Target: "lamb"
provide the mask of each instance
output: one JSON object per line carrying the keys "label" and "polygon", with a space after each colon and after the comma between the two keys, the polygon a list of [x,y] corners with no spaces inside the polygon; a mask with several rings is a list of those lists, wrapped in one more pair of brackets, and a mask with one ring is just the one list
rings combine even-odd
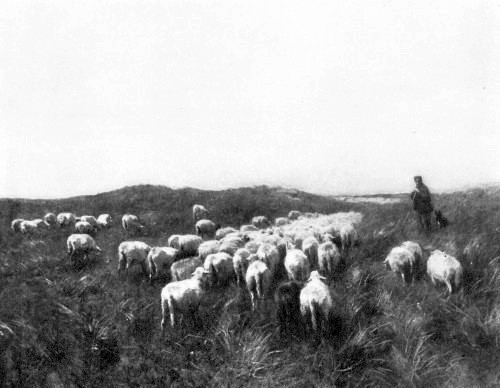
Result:
{"label": "lamb", "polygon": [[258,258],[266,264],[270,271],[271,279],[274,279],[276,274],[278,270],[278,267],[280,263],[280,255],[278,250],[276,246],[268,243],[263,243],[265,244],[260,245],[257,251]]}
{"label": "lamb", "polygon": [[102,214],[98,216],[97,221],[98,227],[102,229],[107,228],[111,228],[113,224],[113,222],[112,217],[108,214]]}
{"label": "lamb", "polygon": [[21,231],[20,226],[23,221],[26,221],[23,219],[14,219],[11,223],[11,227],[12,231],[17,232]]}
{"label": "lamb", "polygon": [[87,234],[71,234],[67,239],[67,248],[70,261],[74,259],[75,255],[84,255],[85,260],[87,259],[89,254],[93,252],[98,254],[102,251],[96,244],[93,238]]}
{"label": "lamb", "polygon": [[310,272],[310,265],[309,261],[307,257],[301,250],[297,249],[288,249],[287,252],[284,265],[288,275],[289,280],[301,282],[305,282],[309,278]]}
{"label": "lamb", "polygon": [[281,334],[293,334],[300,335],[300,330],[301,326],[299,317],[301,316],[300,309],[300,292],[302,287],[301,284],[294,281],[290,281],[279,285],[275,292],[274,298],[276,305],[277,315],[277,319]]}
{"label": "lamb", "polygon": [[463,271],[462,265],[456,258],[445,253],[439,250],[434,250],[431,254],[427,262],[427,273],[434,285],[435,285],[437,281],[445,283],[450,294],[459,289],[462,283]]}
{"label": "lamb", "polygon": [[139,241],[125,241],[120,244],[118,248],[118,259],[119,257],[118,273],[120,274],[124,268],[126,273],[132,265],[136,264],[140,265],[143,273],[146,277],[148,275],[147,266],[147,258],[149,253],[151,249],[146,243]]}
{"label": "lamb", "polygon": [[288,213],[288,219],[292,220],[296,220],[301,216],[301,212],[294,210],[293,210]]}
{"label": "lamb", "polygon": [[167,245],[170,247],[177,249],[179,249],[179,239],[180,235],[172,235],[168,238]]}
{"label": "lamb", "polygon": [[347,254],[349,250],[349,248],[351,248],[358,244],[358,235],[356,230],[352,224],[341,225],[340,232],[341,243],[342,249],[342,253]]}
{"label": "lamb", "polygon": [[80,221],[75,224],[75,229],[78,233],[93,234],[94,234],[95,230],[93,226],[89,223],[85,221]]}
{"label": "lamb", "polygon": [[220,253],[208,255],[204,262],[204,270],[210,274],[210,285],[213,286],[217,284],[218,286],[227,285],[231,279],[233,275],[233,264],[231,256],[224,252],[220,252]]}
{"label": "lamb", "polygon": [[233,259],[233,268],[236,275],[237,286],[240,287],[245,278],[246,273],[249,263],[248,258],[252,254],[248,249],[244,248],[239,248],[235,253]]}
{"label": "lamb", "polygon": [[306,255],[308,259],[312,269],[313,269],[317,268],[318,262],[318,253],[319,241],[313,236],[311,236],[302,241],[302,250]]}
{"label": "lamb", "polygon": [[95,217],[94,216],[84,215],[80,217],[80,221],[83,222],[87,222],[92,225],[93,228],[97,230],[98,228],[98,223]]}
{"label": "lamb", "polygon": [[251,296],[252,308],[253,312],[258,308],[259,302],[263,302],[267,295],[272,281],[272,275],[270,270],[267,265],[263,262],[259,260],[255,259],[255,255],[248,267],[245,278],[248,290]]}
{"label": "lamb", "polygon": [[171,327],[174,328],[177,314],[183,314],[190,315],[193,320],[199,308],[201,300],[206,288],[206,280],[207,274],[202,267],[197,267],[193,273],[190,279],[183,280],[169,283],[161,290],[161,298],[162,314],[161,329],[164,333],[167,311],[169,311]]}
{"label": "lamb", "polygon": [[171,265],[171,269],[170,269],[172,281],[179,281],[189,279],[194,270],[198,267],[203,267],[203,262],[197,257],[192,257],[184,259],[175,262]]}
{"label": "lamb", "polygon": [[198,236],[192,235],[180,235],[178,241],[178,248],[182,257],[186,257],[195,256],[199,254],[198,249],[203,242],[202,238]]}
{"label": "lamb", "polygon": [[303,319],[307,327],[309,323],[309,315],[311,325],[314,332],[326,332],[330,317],[334,310],[334,305],[332,296],[328,287],[322,280],[327,280],[319,274],[318,271],[312,271],[307,284],[300,292],[300,308]]}
{"label": "lamb", "polygon": [[235,252],[240,248],[244,247],[244,242],[242,238],[238,237],[225,237],[225,238],[221,240],[221,243],[219,248],[219,252],[224,252],[230,255],[230,256],[234,256]]}
{"label": "lamb", "polygon": [[196,230],[196,234],[202,238],[203,239],[207,237],[211,239],[215,238],[215,236],[217,229],[220,229],[220,225],[217,225],[211,221],[207,219],[202,219],[198,221],[197,220],[195,228]]}
{"label": "lamb", "polygon": [[150,282],[153,278],[157,278],[161,275],[168,277],[172,277],[170,271],[172,265],[175,261],[177,257],[178,253],[177,249],[169,247],[152,247],[147,257],[147,261],[149,266]]}
{"label": "lamb", "polygon": [[69,212],[65,212],[63,213],[59,213],[57,217],[57,220],[61,228],[68,226],[74,226],[76,222],[76,218],[74,214]]}
{"label": "lamb", "polygon": [[198,252],[200,260],[204,261],[209,254],[214,254],[219,252],[220,242],[216,240],[209,240],[211,241],[206,241],[201,244],[198,248]]}
{"label": "lamb", "polygon": [[57,223],[57,218],[55,214],[50,212],[46,214],[43,219],[46,225],[50,227],[55,226]]}
{"label": "lamb", "polygon": [[194,206],[193,204],[193,219],[195,222],[202,219],[206,219],[209,215],[209,211],[202,205],[195,204]]}
{"label": "lamb", "polygon": [[404,282],[411,282],[414,272],[414,256],[412,252],[406,248],[400,246],[392,249],[389,254],[384,261],[387,268],[397,274],[400,274]]}
{"label": "lamb", "polygon": [[232,227],[223,227],[225,228],[220,228],[216,231],[215,238],[216,240],[220,240],[225,237],[229,234],[232,233],[236,233],[239,231]]}
{"label": "lamb", "polygon": [[134,215],[130,214],[125,214],[122,218],[122,226],[126,233],[129,234],[137,234],[144,230],[144,226],[140,224],[138,217]]}
{"label": "lamb", "polygon": [[252,225],[259,229],[265,229],[272,226],[272,224],[267,217],[263,216],[257,216],[252,218]]}
{"label": "lamb", "polygon": [[341,256],[340,252],[337,247],[332,241],[327,241],[319,245],[318,250],[318,270],[323,276],[331,277],[337,269],[341,261]]}

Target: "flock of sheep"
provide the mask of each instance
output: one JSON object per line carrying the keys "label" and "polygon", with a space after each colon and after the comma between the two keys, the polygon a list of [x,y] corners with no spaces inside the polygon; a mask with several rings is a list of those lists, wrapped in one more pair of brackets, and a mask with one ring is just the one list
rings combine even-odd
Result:
{"label": "flock of sheep", "polygon": [[[351,248],[360,243],[356,227],[361,221],[361,214],[352,212],[323,215],[291,211],[287,217],[277,218],[273,225],[266,216],[253,217],[251,224],[238,228],[221,227],[208,219],[210,212],[201,205],[194,205],[193,212],[196,234],[170,236],[166,247],[152,247],[141,241],[123,241],[118,248],[118,273],[127,272],[132,266],[139,265],[144,275],[151,281],[158,278],[170,280],[161,290],[162,326],[163,332],[169,315],[170,326],[175,327],[180,315],[195,318],[203,295],[215,287],[225,287],[234,282],[240,288],[247,288],[253,309],[258,311],[276,283],[274,295],[277,317],[282,332],[289,332],[301,321],[306,329],[320,334],[328,328],[330,318],[340,302],[328,286]],[[87,259],[89,254],[101,252],[93,237],[99,229],[109,228],[114,224],[110,214],[102,214],[97,219],[92,216],[75,217],[73,213],[60,213],[57,217],[50,212],[43,219],[27,220],[15,219],[11,225],[13,232],[32,233],[38,229],[58,226],[73,228],[77,233],[70,235],[67,240],[68,255],[72,260],[79,257]],[[400,275],[405,282],[412,282],[418,270],[423,264],[421,247],[415,242],[408,241],[391,250],[384,262],[388,269]],[[462,268],[457,259],[437,250],[432,252],[427,262],[427,272],[433,283],[440,282],[445,283],[450,293],[461,287]],[[127,235],[140,233],[143,227],[136,216],[127,214],[122,217],[122,226]]]}

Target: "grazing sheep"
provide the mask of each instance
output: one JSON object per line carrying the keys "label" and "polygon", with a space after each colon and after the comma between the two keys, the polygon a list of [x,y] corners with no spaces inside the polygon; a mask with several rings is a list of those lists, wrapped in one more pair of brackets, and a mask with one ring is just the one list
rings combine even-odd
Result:
{"label": "grazing sheep", "polygon": [[137,234],[141,232],[144,228],[144,226],[140,224],[138,217],[134,215],[130,214],[125,214],[122,218],[122,226],[126,233],[129,234]]}
{"label": "grazing sheep", "polygon": [[288,249],[287,252],[284,265],[288,275],[289,280],[301,282],[305,282],[309,278],[310,272],[310,265],[309,261],[307,257],[301,250],[297,249]]}
{"label": "grazing sheep", "polygon": [[61,228],[63,227],[70,226],[74,226],[76,222],[76,218],[74,214],[69,212],[65,212],[63,213],[59,213],[57,217],[57,220]]}
{"label": "grazing sheep", "polygon": [[317,333],[322,332],[326,332],[330,316],[333,312],[334,305],[332,296],[328,287],[322,280],[327,280],[316,271],[312,271],[307,284],[300,292],[300,311],[307,328],[309,324],[309,317],[313,331]]}
{"label": "grazing sheep", "polygon": [[147,261],[149,266],[150,282],[153,278],[157,278],[161,275],[168,277],[171,277],[170,270],[172,265],[175,261],[178,254],[178,250],[174,248],[168,247],[152,247],[147,257]]}
{"label": "grazing sheep", "polygon": [[17,232],[21,231],[20,226],[23,221],[26,221],[23,219],[14,219],[11,223],[11,229],[15,232]]}
{"label": "grazing sheep", "polygon": [[209,215],[209,211],[202,205],[198,205],[197,204],[193,205],[193,219],[195,222],[202,219],[206,219]]}
{"label": "grazing sheep", "polygon": [[263,262],[257,259],[250,259],[252,260],[249,265],[245,277],[247,288],[251,296],[252,308],[253,311],[258,308],[259,302],[263,302],[267,295],[272,281],[272,275],[270,270],[267,265]]}
{"label": "grazing sheep", "polygon": [[340,234],[342,250],[342,253],[347,254],[350,248],[351,248],[358,244],[358,237],[357,232],[353,225],[352,224],[348,224],[346,225],[342,225],[340,229]]}
{"label": "grazing sheep", "polygon": [[174,328],[177,314],[184,314],[189,315],[192,320],[195,321],[195,315],[198,311],[202,296],[204,294],[207,274],[202,267],[198,267],[194,271],[190,279],[183,280],[169,283],[162,289],[161,294],[162,318],[161,325],[162,333],[165,328],[167,311],[169,311],[171,327]]}
{"label": "grazing sheep", "polygon": [[300,300],[301,284],[293,281],[289,281],[279,285],[275,292],[274,298],[276,305],[276,311],[278,324],[280,329],[280,333],[285,335],[292,334],[300,335],[301,323],[299,317],[301,316],[300,309]]}
{"label": "grazing sheep", "polygon": [[335,244],[331,241],[327,241],[319,245],[318,250],[318,269],[321,274],[330,278],[338,268],[341,261],[341,256],[340,252]]}
{"label": "grazing sheep", "polygon": [[207,219],[200,219],[202,220],[197,221],[195,226],[196,232],[197,235],[200,236],[203,240],[206,236],[210,239],[216,238],[215,237],[215,236],[217,229],[220,229],[220,225],[217,225],[211,221]]}
{"label": "grazing sheep", "polygon": [[75,224],[75,229],[78,233],[93,234],[94,234],[95,230],[93,226],[89,223],[85,221],[80,221]]}
{"label": "grazing sheep", "polygon": [[23,220],[20,224],[20,229],[21,233],[25,234],[32,233],[38,230],[39,230],[40,226],[38,222],[36,222],[36,220],[29,221],[27,220]]}
{"label": "grazing sheep", "polygon": [[260,229],[253,225],[242,225],[240,228],[240,232],[245,233],[243,232],[248,232],[257,231]]}
{"label": "grazing sheep", "polygon": [[168,238],[167,245],[170,247],[177,249],[179,249],[179,239],[180,235],[172,235]]}
{"label": "grazing sheep", "polygon": [[195,256],[199,254],[198,249],[203,242],[202,238],[198,236],[192,235],[180,235],[178,241],[178,248],[180,252],[181,257],[186,257]]}
{"label": "grazing sheep", "polygon": [[250,251],[250,253],[254,254],[258,252],[257,251],[261,243],[260,243],[256,241],[248,241],[245,245],[244,247]]}
{"label": "grazing sheep", "polygon": [[404,282],[409,282],[412,280],[414,272],[414,256],[412,252],[406,248],[400,246],[392,249],[389,254],[384,261],[387,269],[392,271],[397,274],[400,274]]}
{"label": "grazing sheep", "polygon": [[242,238],[238,237],[225,237],[225,238],[221,240],[221,243],[219,248],[219,252],[224,252],[230,255],[230,256],[234,256],[235,252],[240,248],[244,247],[244,242]]}
{"label": "grazing sheep", "polygon": [[219,252],[221,253],[211,254],[207,256],[204,262],[204,270],[210,274],[210,285],[213,286],[217,284],[218,286],[227,285],[231,279],[233,275],[233,264],[231,256],[223,252]]}
{"label": "grazing sheep", "polygon": [[423,257],[422,250],[419,244],[411,241],[406,241],[401,244],[401,246],[407,249],[412,253],[414,257],[413,264],[414,273],[416,274],[420,268],[422,264],[422,259]]}
{"label": "grazing sheep", "polygon": [[313,236],[311,236],[302,241],[302,250],[306,255],[308,259],[311,266],[311,269],[316,269],[318,265],[318,252],[319,242],[317,238]]}
{"label": "grazing sheep", "polygon": [[93,228],[97,230],[98,228],[98,223],[95,217],[94,216],[84,215],[79,218],[81,218],[80,221],[85,222],[87,222],[92,225]]}
{"label": "grazing sheep", "polygon": [[98,254],[102,251],[96,244],[93,238],[87,234],[71,234],[67,239],[67,248],[70,261],[74,259],[75,255],[84,255],[85,260],[87,259],[89,254],[93,252]]}
{"label": "grazing sheep", "polygon": [[50,212],[46,214],[43,219],[46,225],[50,227],[52,227],[56,225],[57,223],[57,216],[53,213]]}
{"label": "grazing sheep", "polygon": [[288,219],[292,220],[296,220],[301,216],[301,212],[294,210],[293,210],[288,213]]}
{"label": "grazing sheep", "polygon": [[200,260],[204,261],[209,254],[214,254],[219,252],[220,242],[216,240],[209,240],[211,241],[206,241],[201,244],[198,248],[198,252]]}
{"label": "grazing sheep", "polygon": [[263,216],[256,216],[252,218],[252,225],[259,229],[265,229],[272,226],[272,224],[267,217]]}
{"label": "grazing sheep", "polygon": [[288,224],[289,221],[288,218],[284,217],[279,217],[275,219],[275,225],[279,227],[280,226],[282,226]]}
{"label": "grazing sheep", "polygon": [[322,228],[321,232],[322,232],[323,236],[327,235],[331,236],[330,241],[334,243],[340,250],[342,246],[341,234],[340,231],[340,226],[339,226],[335,224],[330,224]]}
{"label": "grazing sheep", "polygon": [[194,270],[198,267],[203,267],[203,262],[197,257],[192,257],[184,259],[174,262],[171,266],[171,275],[172,281],[179,281],[189,279]]}
{"label": "grazing sheep", "polygon": [[278,267],[280,263],[280,255],[278,250],[276,246],[268,243],[263,243],[265,244],[260,245],[256,253],[259,259],[266,264],[270,271],[271,279],[274,279],[276,274],[278,270]]}
{"label": "grazing sheep", "polygon": [[237,286],[240,287],[245,278],[245,277],[249,262],[248,259],[252,253],[247,249],[245,248],[239,248],[235,253],[233,259],[233,265],[234,273],[236,274]]}
{"label": "grazing sheep", "polygon": [[462,266],[456,258],[445,253],[439,250],[434,250],[431,254],[427,262],[427,273],[434,285],[435,285],[437,281],[445,283],[450,294],[460,288],[462,282],[463,270]]}
{"label": "grazing sheep", "polygon": [[118,273],[120,274],[124,268],[126,273],[132,265],[136,264],[140,265],[143,272],[146,277],[148,275],[147,266],[147,258],[149,253],[151,249],[146,243],[139,241],[125,241],[120,244],[118,248],[118,259],[119,257]]}
{"label": "grazing sheep", "polygon": [[113,224],[113,222],[112,217],[108,214],[102,214],[98,216],[97,221],[98,227],[102,229],[105,228],[111,228]]}
{"label": "grazing sheep", "polygon": [[223,227],[225,228],[221,228],[216,231],[215,238],[216,240],[220,240],[228,235],[228,234],[233,233],[239,233],[237,232],[239,231],[232,227]]}

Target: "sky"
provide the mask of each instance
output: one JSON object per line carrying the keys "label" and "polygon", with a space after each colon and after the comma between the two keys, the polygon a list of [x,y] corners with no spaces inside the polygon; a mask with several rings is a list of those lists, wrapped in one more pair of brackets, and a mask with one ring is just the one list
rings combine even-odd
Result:
{"label": "sky", "polygon": [[59,0],[47,2],[16,0],[1,2],[0,25],[0,197],[57,198],[108,191],[137,183],[212,189],[268,184],[325,194],[349,194],[407,192],[413,188],[413,175],[421,175],[432,191],[444,191],[468,185],[500,181],[500,2],[496,1],[254,1]]}

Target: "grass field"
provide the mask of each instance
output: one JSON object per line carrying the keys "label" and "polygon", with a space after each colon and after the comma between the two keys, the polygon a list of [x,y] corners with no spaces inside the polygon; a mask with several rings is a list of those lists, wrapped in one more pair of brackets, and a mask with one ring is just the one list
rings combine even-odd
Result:
{"label": "grass field", "polygon": [[[405,225],[409,204],[406,196],[383,196],[394,201],[352,201],[279,188],[257,187],[214,192],[191,189],[172,190],[162,186],[136,186],[98,195],[57,200],[0,200],[0,387],[53,386],[58,379],[67,386],[86,387],[120,386],[125,387],[167,386],[176,387],[252,387],[256,386],[277,387],[393,387],[500,387],[500,258],[500,188],[494,186],[434,196],[434,202],[452,222],[449,227],[427,235],[419,231],[412,214]],[[68,262],[65,243],[70,230],[49,230],[33,236],[24,236],[10,232],[10,221],[15,218],[37,219],[47,212],[71,211],[78,215],[111,213],[116,221],[125,213],[137,214],[146,226],[145,235],[137,238],[153,246],[165,245],[169,234],[194,232],[191,209],[196,202],[211,209],[211,219],[225,226],[247,224],[254,215],[286,216],[290,210],[328,214],[353,210],[364,214],[358,230],[362,243],[348,254],[346,268],[330,286],[340,299],[335,333],[321,341],[280,337],[275,320],[273,301],[269,299],[263,311],[251,315],[248,293],[235,287],[209,292],[202,305],[199,325],[185,321],[180,329],[160,335],[160,292],[163,282],[148,284],[137,268],[126,278],[117,277],[117,246],[126,239],[120,226],[98,232],[96,240],[103,251],[102,256],[79,268]],[[390,249],[405,240],[417,241],[427,250],[440,249],[457,257],[465,268],[464,287],[458,293],[448,296],[444,287],[434,287],[422,272],[415,284],[407,285],[383,267],[382,262]]]}

